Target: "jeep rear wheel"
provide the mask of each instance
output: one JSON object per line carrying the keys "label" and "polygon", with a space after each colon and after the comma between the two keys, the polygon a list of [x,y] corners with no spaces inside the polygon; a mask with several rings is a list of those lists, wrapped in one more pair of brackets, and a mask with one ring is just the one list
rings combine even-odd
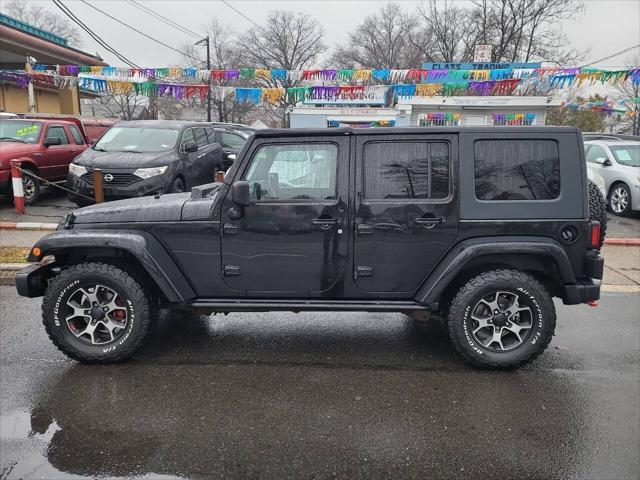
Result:
{"label": "jeep rear wheel", "polygon": [[505,369],[516,368],[531,361],[546,349],[554,333],[556,316],[552,298],[543,285],[530,275],[515,270],[493,270],[479,275],[471,279],[458,291],[449,308],[448,321],[448,333],[456,350],[469,362],[479,367]]}
{"label": "jeep rear wheel", "polygon": [[143,288],[126,272],[112,265],[101,263],[84,263],[67,268],[51,281],[45,293],[42,309],[44,326],[50,338],[59,349],[68,356],[84,363],[112,363],[124,360],[132,355],[142,344],[148,335],[153,315],[153,308]]}

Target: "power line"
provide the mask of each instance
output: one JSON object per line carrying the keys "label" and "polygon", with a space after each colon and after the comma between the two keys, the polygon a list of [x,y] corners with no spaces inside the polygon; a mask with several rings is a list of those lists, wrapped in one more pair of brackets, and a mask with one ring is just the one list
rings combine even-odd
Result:
{"label": "power line", "polygon": [[246,15],[234,7],[226,0],[221,0],[224,4],[233,10],[241,16],[257,27],[260,27],[260,25],[256,23],[256,22]]}
{"label": "power line", "polygon": [[120,60],[132,67],[138,68],[140,67],[121,54],[107,43],[99,36],[95,33],[83,22],[65,5],[59,0],[53,0],[53,2],[63,13],[83,30],[101,46],[116,56]]}
{"label": "power line", "polygon": [[640,43],[636,45],[632,46],[617,52],[608,56],[592,62],[581,67],[585,67],[611,59],[636,48],[640,47]]}
{"label": "power line", "polygon": [[176,29],[181,32],[196,38],[202,38],[202,34],[199,34],[165,17],[159,13],[141,4],[134,0],[125,0],[130,4],[135,7],[152,16],[166,24]]}
{"label": "power line", "polygon": [[163,46],[192,59],[197,61],[201,61],[201,60],[187,53],[177,49],[147,34],[124,22],[104,11],[89,3],[85,0],[80,0],[85,4],[95,10],[101,13],[111,19],[149,39]]}

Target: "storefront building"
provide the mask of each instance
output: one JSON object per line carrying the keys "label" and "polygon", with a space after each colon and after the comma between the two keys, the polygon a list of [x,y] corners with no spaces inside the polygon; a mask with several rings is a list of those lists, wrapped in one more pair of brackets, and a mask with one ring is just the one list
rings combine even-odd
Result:
{"label": "storefront building", "polygon": [[405,99],[399,99],[395,108],[409,117],[409,126],[524,126],[545,125],[547,109],[551,107],[556,107],[562,104],[561,99],[552,97],[514,96],[454,96],[450,97],[416,97]]}

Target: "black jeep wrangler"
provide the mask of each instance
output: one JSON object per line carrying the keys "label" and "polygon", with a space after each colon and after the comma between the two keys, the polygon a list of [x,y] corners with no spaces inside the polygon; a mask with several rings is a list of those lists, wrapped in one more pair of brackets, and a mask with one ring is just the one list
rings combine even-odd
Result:
{"label": "black jeep wrangler", "polygon": [[568,304],[593,303],[598,299],[603,271],[599,222],[590,221],[586,167],[580,130],[566,127],[505,128],[391,128],[385,129],[261,130],[248,140],[223,182],[193,188],[190,194],[173,194],[113,202],[80,209],[66,216],[55,233],[43,237],[31,251],[30,261],[39,261],[18,273],[17,290],[26,297],[43,296],[43,321],[50,338],[66,355],[86,363],[111,363],[129,358],[144,342],[160,308],[189,309],[200,313],[248,311],[364,311],[403,312],[416,316],[430,313],[440,317],[455,348],[470,362],[482,367],[511,368],[527,363],[545,350],[554,333],[556,318],[553,296]]}

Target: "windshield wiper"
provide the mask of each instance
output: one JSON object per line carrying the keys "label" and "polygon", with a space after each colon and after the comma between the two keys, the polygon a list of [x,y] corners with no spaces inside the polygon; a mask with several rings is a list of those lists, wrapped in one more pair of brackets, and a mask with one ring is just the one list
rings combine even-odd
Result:
{"label": "windshield wiper", "polygon": [[0,141],[4,140],[13,141],[24,143],[28,143],[26,141],[12,137],[0,137]]}
{"label": "windshield wiper", "polygon": [[107,150],[103,148],[98,148],[94,147],[93,149],[96,151],[105,152],[107,152]]}

